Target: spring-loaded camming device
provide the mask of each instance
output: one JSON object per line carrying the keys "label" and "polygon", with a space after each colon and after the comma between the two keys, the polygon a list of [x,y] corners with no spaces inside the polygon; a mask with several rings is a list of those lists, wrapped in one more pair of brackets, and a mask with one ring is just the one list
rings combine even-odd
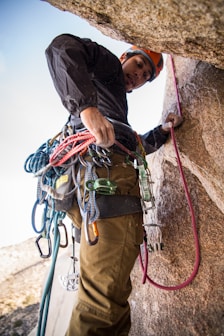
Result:
{"label": "spring-loaded camming device", "polygon": [[70,266],[68,272],[66,275],[61,275],[59,276],[59,280],[63,288],[67,290],[68,291],[75,291],[78,289],[79,277],[79,273],[80,272],[76,271],[76,264],[78,260],[75,255],[75,228],[73,224],[71,224],[72,238],[72,257],[71,255],[72,263],[72,270],[70,273]]}

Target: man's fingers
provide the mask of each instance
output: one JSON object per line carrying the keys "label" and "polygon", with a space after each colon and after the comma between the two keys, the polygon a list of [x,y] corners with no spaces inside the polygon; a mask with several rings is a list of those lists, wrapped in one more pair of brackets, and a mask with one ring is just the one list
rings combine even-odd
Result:
{"label": "man's fingers", "polygon": [[81,112],[81,119],[83,123],[85,126],[96,139],[96,144],[104,148],[109,147],[113,145],[115,141],[114,127],[113,126],[99,111],[96,107],[89,107]]}
{"label": "man's fingers", "polygon": [[94,135],[96,139],[96,144],[102,147],[107,148],[105,147],[110,147],[114,144],[115,140],[115,136],[113,126],[111,125],[108,126],[110,127],[104,127],[96,131]]}

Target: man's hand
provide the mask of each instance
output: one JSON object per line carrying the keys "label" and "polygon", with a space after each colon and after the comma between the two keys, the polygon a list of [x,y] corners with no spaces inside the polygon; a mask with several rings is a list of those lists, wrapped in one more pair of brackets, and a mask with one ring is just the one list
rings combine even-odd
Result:
{"label": "man's hand", "polygon": [[96,107],[89,107],[82,111],[80,115],[82,122],[84,125],[96,139],[96,145],[100,146],[104,148],[107,148],[113,145],[115,141],[115,137],[114,128],[112,124],[102,115]]}
{"label": "man's hand", "polygon": [[170,112],[166,118],[165,123],[161,126],[161,130],[167,133],[170,132],[171,127],[175,127],[174,128],[180,125],[183,121],[183,120],[182,116],[180,116],[176,114],[171,112],[171,114]]}

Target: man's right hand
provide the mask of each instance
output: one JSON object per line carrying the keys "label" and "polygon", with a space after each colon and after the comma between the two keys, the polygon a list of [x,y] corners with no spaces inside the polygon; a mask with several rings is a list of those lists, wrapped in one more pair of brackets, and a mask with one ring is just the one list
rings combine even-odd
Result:
{"label": "man's right hand", "polygon": [[102,115],[96,107],[89,107],[82,111],[80,115],[82,122],[84,125],[95,138],[96,140],[96,145],[106,148],[110,147],[114,144],[115,140],[115,136],[114,129],[113,125]]}

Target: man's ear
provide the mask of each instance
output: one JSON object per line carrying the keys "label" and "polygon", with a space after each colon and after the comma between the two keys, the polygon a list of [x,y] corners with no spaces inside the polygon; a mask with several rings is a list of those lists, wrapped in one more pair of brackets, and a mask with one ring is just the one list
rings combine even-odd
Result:
{"label": "man's ear", "polygon": [[120,57],[120,61],[122,65],[125,61],[126,61],[127,57],[126,51],[125,53],[123,53]]}

